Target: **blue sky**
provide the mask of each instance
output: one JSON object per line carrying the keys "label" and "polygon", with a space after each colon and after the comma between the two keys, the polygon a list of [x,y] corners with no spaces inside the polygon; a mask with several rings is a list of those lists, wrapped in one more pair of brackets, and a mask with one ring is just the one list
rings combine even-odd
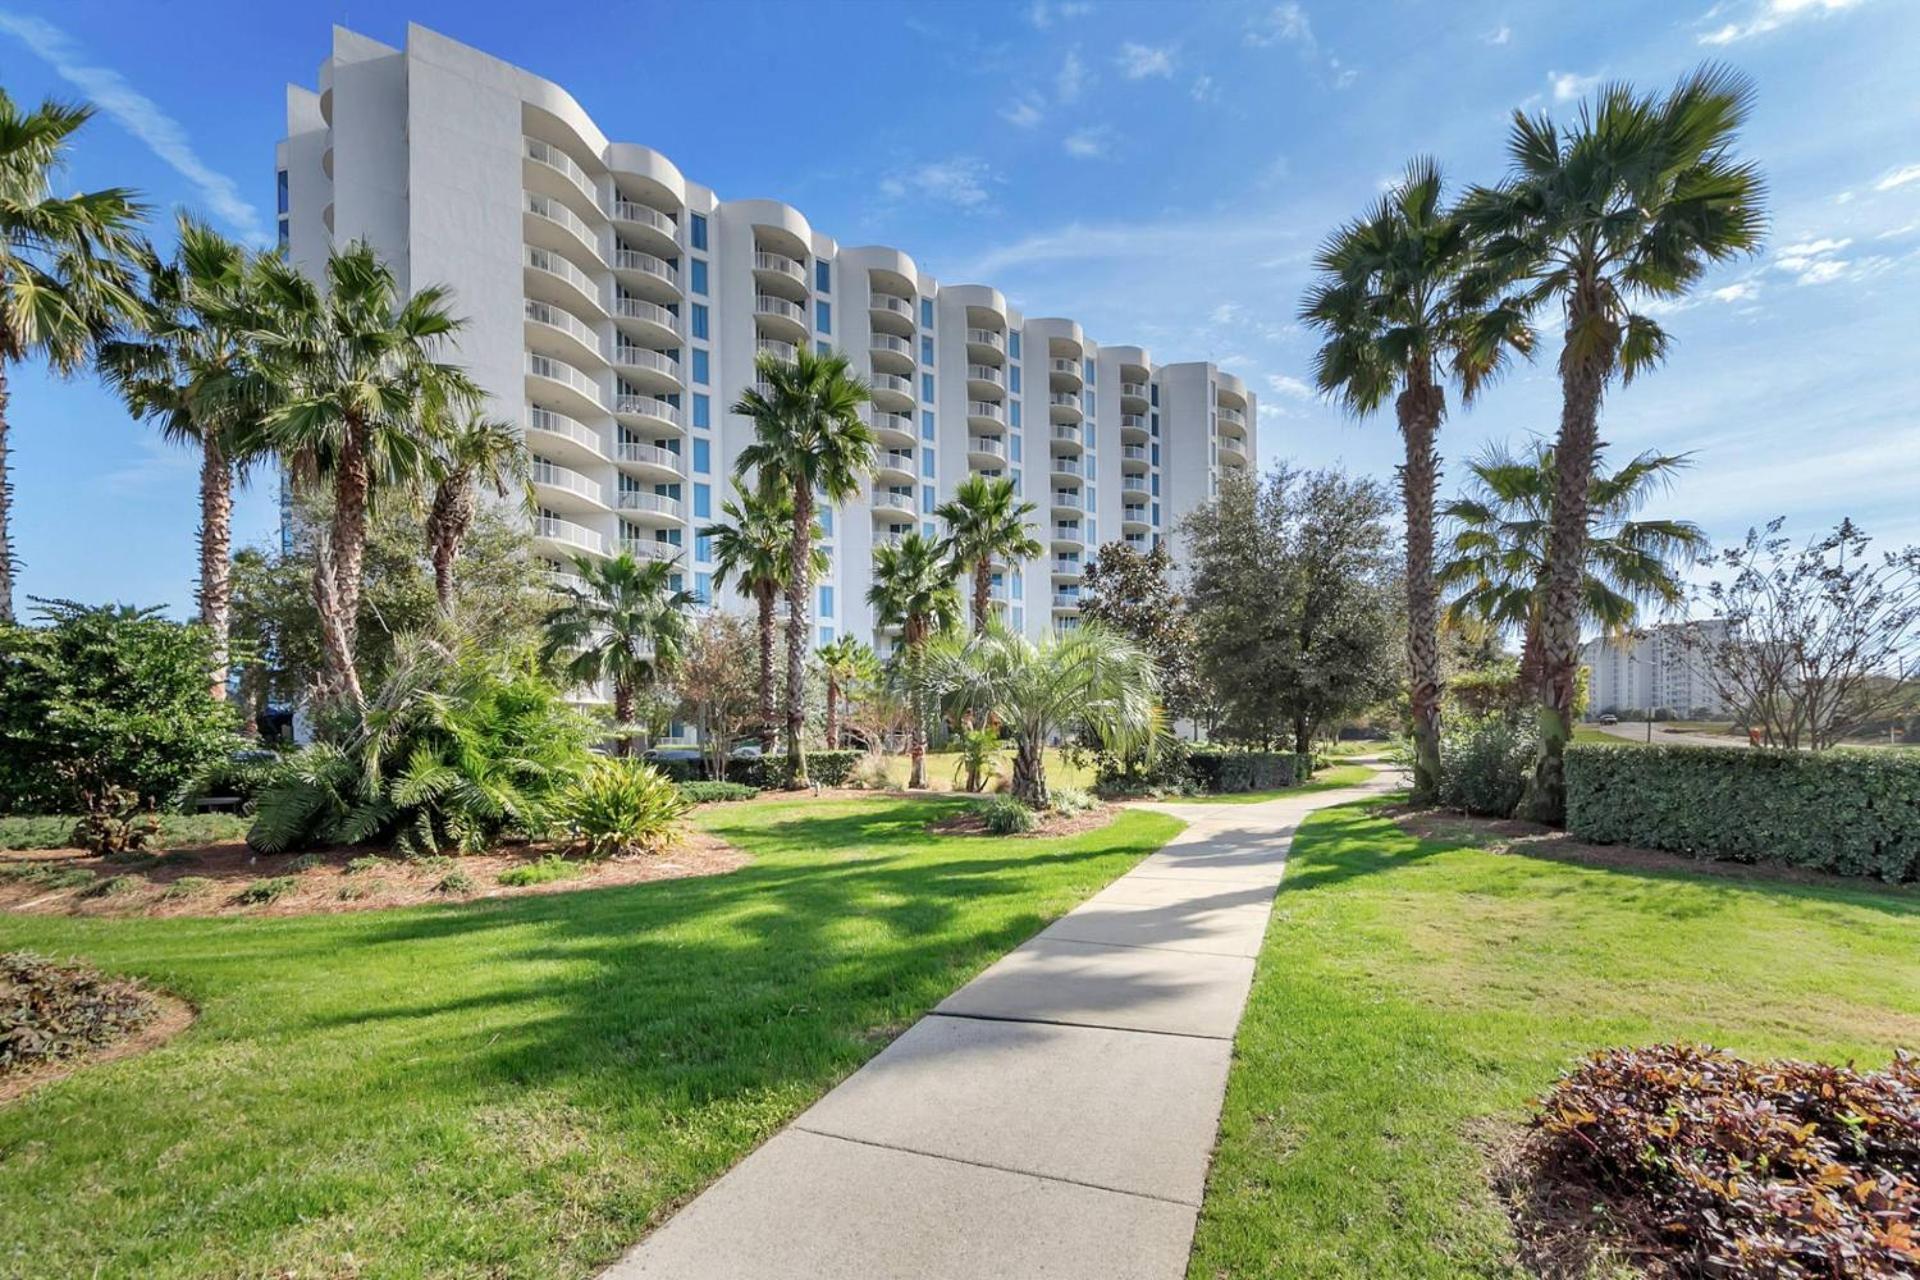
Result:
{"label": "blue sky", "polygon": [[[1564,115],[1602,78],[1661,87],[1705,58],[1725,59],[1754,76],[1761,96],[1745,147],[1769,178],[1773,227],[1764,253],[1721,269],[1663,318],[1679,342],[1666,369],[1608,398],[1602,434],[1618,457],[1645,448],[1696,451],[1697,466],[1659,506],[1726,540],[1777,514],[1803,533],[1850,514],[1887,543],[1920,538],[1920,4],[1907,0],[1666,0],[1579,5],[1511,0],[1162,4],[1139,0],[1020,0],[1016,3],[646,4],[590,6],[593,25],[541,18],[539,8],[470,1],[411,5],[0,3],[0,82],[19,99],[92,97],[103,112],[83,136],[64,186],[135,185],[161,212],[192,205],[234,234],[260,236],[271,221],[273,146],[282,128],[284,83],[310,83],[336,20],[395,44],[411,18],[565,84],[612,136],[656,146],[725,197],[784,198],[844,244],[894,243],[946,282],[992,282],[1031,314],[1073,314],[1101,342],[1147,344],[1160,360],[1211,358],[1245,375],[1261,392],[1261,462],[1336,463],[1389,478],[1399,443],[1389,418],[1355,423],[1306,393],[1312,339],[1293,322],[1314,245],[1420,151],[1437,155],[1459,183],[1499,176],[1507,113],[1520,104]],[[65,384],[19,367],[11,381],[17,527],[25,593],[191,606],[197,462],[160,442],[87,379]],[[1449,420],[1442,439],[1451,469],[1485,442],[1553,431],[1559,395],[1549,354]],[[240,540],[265,539],[276,517],[267,483],[241,499]]]}

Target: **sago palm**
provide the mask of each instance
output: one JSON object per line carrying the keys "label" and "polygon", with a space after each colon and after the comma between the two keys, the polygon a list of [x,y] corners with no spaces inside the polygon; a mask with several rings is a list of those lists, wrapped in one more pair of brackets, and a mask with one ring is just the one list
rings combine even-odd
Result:
{"label": "sago palm", "polygon": [[[1537,442],[1522,455],[1494,445],[1468,464],[1476,482],[1471,493],[1446,505],[1441,514],[1455,526],[1439,576],[1451,622],[1481,621],[1522,633],[1521,677],[1528,691],[1537,690],[1542,661],[1540,634],[1546,578],[1547,547],[1557,474],[1552,446]],[[1675,473],[1689,464],[1686,456],[1647,452],[1613,473],[1597,475],[1589,492],[1589,524],[1581,599],[1581,620],[1609,636],[1623,635],[1637,623],[1641,605],[1676,606],[1687,594],[1678,573],[1706,548],[1706,536],[1697,526],[1681,520],[1633,518],[1652,494],[1669,486]]]}
{"label": "sago palm", "polygon": [[[715,589],[723,589],[729,580],[756,604],[759,651],[759,734],[763,751],[770,751],[777,728],[774,685],[776,603],[793,575],[792,494],[787,489],[752,490],[735,478],[733,497],[722,503],[723,521],[705,527],[699,532],[712,540]],[[825,551],[815,546],[810,553],[810,570],[817,575],[829,568]],[[808,538],[811,544],[825,538],[817,521]]]}
{"label": "sago palm", "polygon": [[0,622],[12,622],[15,555],[11,525],[11,490],[8,469],[8,377],[12,364],[38,359],[63,376],[83,368],[99,342],[121,324],[137,320],[142,310],[131,261],[137,249],[137,227],[146,210],[129,190],[115,187],[57,198],[52,188],[74,134],[92,118],[92,108],[46,100],[36,110],[24,111],[0,89]]}
{"label": "sago palm", "polygon": [[908,787],[919,788],[926,786],[925,761],[929,688],[924,663],[927,642],[959,625],[960,604],[949,554],[944,544],[916,531],[905,534],[897,543],[877,547],[873,554],[873,579],[867,596],[881,627],[899,626],[905,648],[903,675],[911,711],[909,742],[911,765]]}
{"label": "sago palm", "polygon": [[330,490],[333,512],[315,548],[313,586],[324,657],[322,696],[363,701],[355,662],[356,632],[369,514],[387,490],[410,492],[430,470],[435,435],[479,405],[482,394],[462,369],[441,359],[464,323],[452,313],[449,290],[429,284],[404,297],[396,275],[365,242],[357,242],[329,256],[322,286],[282,259],[266,259],[258,273],[259,309],[254,333],[259,375],[278,400],[265,420],[269,439],[288,461],[294,482],[303,488]]}
{"label": "sago palm", "polygon": [[1161,729],[1156,672],[1151,657],[1130,639],[1090,623],[1037,644],[998,625],[965,640],[953,636],[935,646],[929,658],[929,680],[964,707],[975,708],[998,720],[1016,744],[1011,793],[1028,806],[1043,810],[1051,804],[1044,762],[1044,747],[1057,736],[1078,728],[1089,732],[1120,757],[1150,749]]}
{"label": "sago palm", "polygon": [[766,391],[750,386],[730,410],[753,421],[755,439],[738,455],[737,468],[743,474],[752,470],[762,491],[784,489],[792,495],[790,580],[785,584],[788,606],[784,707],[790,786],[807,786],[804,733],[805,658],[811,649],[810,615],[816,495],[835,505],[851,499],[876,468],[875,438],[861,411],[870,398],[868,385],[852,371],[844,353],[822,354],[802,345],[791,362],[763,352],[755,365]]}
{"label": "sago palm", "polygon": [[678,569],[675,561],[638,560],[628,552],[606,560],[577,555],[573,561],[579,584],[565,587],[563,601],[545,620],[544,662],[559,664],[567,679],[577,685],[612,684],[618,755],[629,755],[636,692],[676,666],[684,650],[688,631],[688,614],[695,602],[691,593],[672,586]]}
{"label": "sago palm", "polygon": [[261,429],[265,406],[257,383],[245,375],[250,352],[245,325],[251,276],[248,252],[202,223],[184,216],[179,220],[175,254],[168,260],[147,248],[140,259],[146,277],[141,327],[100,345],[98,369],[135,416],[153,422],[169,442],[193,446],[200,451],[199,614],[213,644],[212,692],[215,699],[225,699],[230,638],[233,484],[267,452]]}
{"label": "sago palm", "polygon": [[1011,478],[970,475],[958,484],[951,499],[937,507],[935,514],[946,523],[948,545],[958,571],[970,575],[972,592],[972,620],[975,633],[984,633],[991,619],[991,575],[994,562],[1010,564],[1042,555],[1043,548],[1031,531],[1030,516],[1037,510],[1035,503],[1018,499]]}
{"label": "sago palm", "polygon": [[1446,410],[1445,383],[1454,379],[1467,402],[1512,352],[1530,351],[1532,336],[1520,307],[1488,299],[1483,275],[1474,270],[1474,244],[1452,210],[1445,205],[1442,173],[1431,160],[1418,158],[1367,214],[1337,231],[1318,252],[1319,278],[1302,304],[1302,319],[1325,338],[1313,366],[1317,386],[1356,415],[1372,414],[1392,396],[1406,454],[1399,475],[1405,509],[1408,681],[1414,732],[1414,792],[1430,799],[1439,783],[1440,679],[1438,594],[1434,578],[1434,516],[1439,467],[1436,438]]}
{"label": "sago palm", "polygon": [[1757,249],[1765,232],[1764,185],[1756,166],[1737,160],[1732,151],[1755,100],[1750,81],[1730,69],[1708,66],[1691,73],[1665,96],[1639,94],[1623,83],[1605,86],[1570,127],[1560,128],[1546,115],[1515,114],[1509,138],[1510,176],[1498,186],[1471,191],[1462,211],[1491,270],[1524,284],[1529,304],[1558,304],[1566,322],[1559,367],[1564,403],[1555,449],[1557,472],[1547,548],[1547,584],[1541,624],[1542,673],[1540,754],[1524,808],[1532,817],[1555,823],[1565,815],[1563,752],[1572,732],[1590,490],[1599,448],[1599,409],[1612,379],[1627,381],[1656,367],[1668,352],[1669,335],[1642,304],[1683,295],[1714,264]]}
{"label": "sago palm", "polygon": [[438,605],[443,615],[452,615],[455,599],[455,564],[477,517],[479,488],[489,488],[498,498],[519,497],[525,504],[530,498],[528,483],[529,456],[519,431],[510,423],[471,412],[439,439],[427,467],[435,486],[425,530],[434,575]]}
{"label": "sago palm", "polygon": [[853,636],[842,635],[819,649],[816,657],[826,684],[825,737],[827,748],[831,750],[839,748],[840,710],[842,699],[851,701],[851,690],[858,685],[870,683],[878,674],[878,661],[871,647]]}

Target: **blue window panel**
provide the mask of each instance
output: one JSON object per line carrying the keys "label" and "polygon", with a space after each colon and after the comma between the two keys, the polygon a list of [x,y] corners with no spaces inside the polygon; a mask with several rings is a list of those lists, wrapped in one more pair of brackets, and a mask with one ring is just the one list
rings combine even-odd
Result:
{"label": "blue window panel", "polygon": [[693,393],[693,427],[700,429],[709,429],[711,425],[711,404],[710,397],[704,393]]}
{"label": "blue window panel", "polygon": [[712,603],[713,575],[707,572],[696,572],[695,577],[695,583],[694,594],[698,603],[703,604],[708,604]]}
{"label": "blue window panel", "polygon": [[922,382],[921,397],[924,403],[933,403],[935,399],[935,382],[934,375],[930,373],[922,373]]}
{"label": "blue window panel", "polygon": [[1009,390],[1017,395],[1021,390],[1021,365],[1012,365],[1009,371]]}
{"label": "blue window panel", "polygon": [[1150,459],[1152,464],[1157,467],[1160,462],[1160,452],[1158,443],[1157,442],[1150,445]]}
{"label": "blue window panel", "polygon": [[1160,418],[1158,412],[1153,412],[1150,418],[1151,436],[1158,437],[1160,433]]}
{"label": "blue window panel", "polygon": [[709,339],[709,309],[707,305],[696,303],[690,306],[690,334],[693,339],[704,340]]}
{"label": "blue window panel", "polygon": [[693,293],[704,296],[708,294],[708,263],[702,259],[692,259],[690,263],[690,288]]}
{"label": "blue window panel", "polygon": [[818,589],[818,613],[821,618],[829,618],[834,616],[834,588],[827,584],[821,584]]}
{"label": "blue window panel", "polygon": [[922,530],[923,536],[929,539],[937,537],[935,525],[931,521],[923,523]]}
{"label": "blue window panel", "polygon": [[711,486],[704,483],[694,484],[694,514],[696,518],[711,518]]}
{"label": "blue window panel", "polygon": [[276,177],[277,195],[277,214],[286,215],[290,212],[290,192],[288,172],[283,169],[277,171]]}
{"label": "blue window panel", "polygon": [[1009,332],[1008,341],[1008,353],[1011,358],[1017,360],[1021,358],[1021,334],[1018,330]]}
{"label": "blue window panel", "polygon": [[1157,383],[1150,384],[1150,405],[1157,408],[1159,404],[1159,387]]}
{"label": "blue window panel", "polygon": [[936,422],[934,412],[929,410],[922,413],[921,420],[921,438],[926,441],[933,441],[936,437]]}
{"label": "blue window panel", "polygon": [[1009,422],[1012,427],[1019,428],[1022,424],[1022,401],[1015,400],[1009,403]]}
{"label": "blue window panel", "polygon": [[1018,497],[1023,491],[1023,475],[1020,469],[1016,468],[1011,471],[1011,476],[1015,493]]}
{"label": "blue window panel", "polygon": [[694,348],[692,352],[692,380],[695,384],[704,385],[710,383],[710,359],[709,352],[703,348]]}
{"label": "blue window panel", "polygon": [[921,487],[921,506],[923,515],[929,515],[934,512],[936,505],[936,491],[934,486],[926,485]]}
{"label": "blue window panel", "polygon": [[822,506],[817,509],[818,515],[818,520],[824,534],[828,537],[832,537],[834,532],[835,516],[834,508],[830,506]]}
{"label": "blue window panel", "polygon": [[822,334],[830,334],[832,330],[832,318],[831,303],[820,299],[816,304],[816,329]]}
{"label": "blue window panel", "polygon": [[825,355],[830,354],[833,345],[828,341],[824,340],[816,340],[816,354]]}
{"label": "blue window panel", "polygon": [[829,626],[822,626],[818,629],[819,639],[819,645],[823,647],[833,643],[835,633],[833,628]]}
{"label": "blue window panel", "polygon": [[713,560],[712,549],[712,538],[704,534],[697,534],[695,541],[695,555],[697,560],[704,561],[709,561]]}
{"label": "blue window panel", "polygon": [[670,576],[669,583],[671,591],[677,592],[684,589],[684,575],[675,573]]}
{"label": "blue window panel", "polygon": [[920,303],[920,322],[923,327],[930,327],[934,325],[935,321],[934,303],[931,298],[921,298]]}
{"label": "blue window panel", "polygon": [[936,363],[935,356],[934,341],[932,337],[923,335],[921,339],[920,354],[920,361],[923,365],[932,366]]}
{"label": "blue window panel", "polygon": [[1153,502],[1151,511],[1152,523],[1157,528],[1161,522],[1161,505],[1157,502]]}
{"label": "blue window panel", "polygon": [[1022,461],[1022,435],[1015,434],[1010,437],[1010,461],[1017,463]]}
{"label": "blue window panel", "polygon": [[931,479],[936,475],[936,466],[937,456],[933,450],[923,450],[921,456],[921,472],[923,477]]}
{"label": "blue window panel", "polygon": [[815,287],[817,292],[824,293],[831,293],[831,263],[826,260],[816,260],[815,269]]}
{"label": "blue window panel", "polygon": [[705,251],[708,247],[708,220],[704,215],[695,214],[691,216],[689,241],[692,248]]}
{"label": "blue window panel", "polygon": [[1089,518],[1086,524],[1087,535],[1086,545],[1098,547],[1099,543],[1096,520]]}
{"label": "blue window panel", "polygon": [[709,439],[697,438],[692,441],[692,459],[693,469],[696,473],[707,474],[711,471],[710,459],[711,443]]}
{"label": "blue window panel", "polygon": [[1015,607],[1012,611],[1013,625],[1013,629],[1016,633],[1020,633],[1024,632],[1024,609],[1020,607]]}
{"label": "blue window panel", "polygon": [[1159,484],[1160,478],[1158,474],[1154,474],[1151,478],[1151,491],[1153,495],[1158,496],[1160,491]]}

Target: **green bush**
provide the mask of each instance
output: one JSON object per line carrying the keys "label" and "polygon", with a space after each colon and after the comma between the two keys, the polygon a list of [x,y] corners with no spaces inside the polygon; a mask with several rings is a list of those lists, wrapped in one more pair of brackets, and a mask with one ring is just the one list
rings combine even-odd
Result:
{"label": "green bush", "polygon": [[235,901],[242,905],[265,905],[273,902],[296,888],[298,880],[290,875],[253,880],[235,896]]}
{"label": "green bush", "polygon": [[496,876],[499,884],[511,887],[524,887],[576,878],[584,874],[585,869],[581,864],[556,855],[548,855],[537,860],[507,869]]}
{"label": "green bush", "polygon": [[1189,745],[1183,740],[1172,738],[1158,743],[1150,758],[1146,752],[1117,753],[1104,748],[1070,745],[1066,750],[1066,759],[1082,768],[1090,757],[1095,769],[1095,787],[1100,793],[1111,795],[1143,795],[1176,794],[1192,791],[1196,786],[1194,775],[1188,764]]}
{"label": "green bush", "polygon": [[656,852],[671,842],[690,803],[679,787],[650,765],[635,759],[599,760],[559,795],[556,811],[562,831],[597,857],[634,852]]}
{"label": "green bush", "polygon": [[1802,752],[1690,746],[1636,746],[1570,745],[1567,750],[1568,830],[1583,840],[1644,846],[1705,858],[1788,864],[1842,875],[1875,877],[1892,883],[1920,879],[1920,757],[1903,751],[1867,749]]}
{"label": "green bush", "polygon": [[1238,751],[1192,748],[1186,754],[1187,768],[1195,783],[1205,792],[1217,794],[1275,790],[1290,787],[1309,778],[1312,771],[1311,757],[1291,753]]}
{"label": "green bush", "polygon": [[1039,825],[1039,815],[1026,805],[1010,796],[994,796],[975,803],[973,807],[990,833],[1001,835],[1029,833]]}
{"label": "green bush", "polygon": [[850,788],[868,790],[891,790],[895,785],[886,755],[875,753],[861,753],[861,757],[851,770],[843,784]]}
{"label": "green bush", "polygon": [[83,897],[112,897],[131,892],[137,889],[141,882],[137,876],[122,874],[97,880],[86,888]]}
{"label": "green bush", "polygon": [[1061,786],[1051,788],[1050,793],[1051,806],[1054,812],[1065,815],[1072,815],[1090,811],[1096,807],[1096,800],[1086,792],[1077,788]]}
{"label": "green bush", "polygon": [[466,872],[457,868],[448,872],[434,886],[436,892],[451,895],[467,895],[477,890],[477,883],[473,877]]}
{"label": "green bush", "polygon": [[356,875],[367,872],[382,870],[392,865],[392,860],[375,855],[362,855],[350,859],[345,865],[344,872],[349,875]]}
{"label": "green bush", "polygon": [[160,895],[163,900],[178,900],[200,895],[212,889],[214,882],[206,877],[189,875],[181,877],[167,885]]}
{"label": "green bush", "polygon": [[54,863],[25,862],[0,864],[0,880],[9,880],[51,890],[62,890],[90,886],[98,877],[89,869]]}
{"label": "green bush", "polygon": [[742,801],[754,798],[759,792],[757,788],[737,782],[696,781],[677,782],[680,793],[692,804]]}
{"label": "green bush", "polygon": [[[73,847],[76,817],[63,815],[31,816],[0,816],[0,850],[33,851]],[[245,835],[248,825],[247,819],[225,814],[201,814],[187,815],[162,813],[157,816],[160,827],[158,843],[166,848],[239,839]]]}
{"label": "green bush", "polygon": [[1441,766],[1437,799],[1442,806],[1476,815],[1505,817],[1511,814],[1521,797],[1535,754],[1535,735],[1514,717],[1497,712],[1479,716],[1459,714],[1443,720],[1440,746]]}
{"label": "green bush", "polygon": [[[844,785],[866,753],[861,751],[836,749],[809,752],[807,758],[809,781],[824,787],[838,787]],[[764,790],[778,790],[786,787],[791,777],[784,754],[776,754],[753,760],[736,761],[729,765],[729,779]]]}
{"label": "green bush", "polygon": [[69,1058],[125,1037],[150,1020],[158,1010],[154,1001],[131,981],[109,978],[81,965],[60,965],[34,953],[17,951],[0,954],[0,1076],[50,1061]]}
{"label": "green bush", "polygon": [[255,742],[244,738],[234,738],[221,757],[191,780],[183,798],[190,802],[213,797],[235,797],[241,801],[243,810],[250,811],[259,794],[268,788],[276,779],[281,759]]}

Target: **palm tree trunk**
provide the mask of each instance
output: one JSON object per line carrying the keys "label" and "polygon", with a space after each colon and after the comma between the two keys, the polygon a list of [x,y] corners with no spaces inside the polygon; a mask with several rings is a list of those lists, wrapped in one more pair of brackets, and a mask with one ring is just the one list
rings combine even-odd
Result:
{"label": "palm tree trunk", "polygon": [[991,562],[983,558],[975,563],[973,571],[973,629],[976,635],[985,633],[988,628],[991,605]]}
{"label": "palm tree trunk", "polygon": [[452,615],[455,604],[455,567],[465,537],[474,522],[475,497],[470,477],[461,472],[455,472],[437,485],[426,525],[427,542],[435,576],[435,588],[439,611],[444,618]]}
{"label": "palm tree trunk", "polygon": [[331,533],[319,530],[315,536],[312,586],[322,648],[322,670],[319,676],[317,692],[322,702],[346,699],[355,708],[365,705],[353,658],[351,630],[339,600],[337,589],[338,577]]}
{"label": "palm tree trunk", "polygon": [[634,698],[634,687],[626,679],[616,680],[614,689],[615,717],[620,729],[616,738],[616,756],[627,757],[632,754],[631,738],[627,728],[633,720]]}
{"label": "palm tree trunk", "polygon": [[1043,811],[1050,807],[1050,797],[1045,772],[1043,743],[1022,733],[1017,739],[1011,786],[1014,797],[1031,808]]}
{"label": "palm tree trunk", "polygon": [[829,751],[838,749],[838,699],[839,689],[837,680],[830,675],[826,682],[825,733],[826,747]]}
{"label": "palm tree trunk", "polygon": [[212,660],[210,674],[211,694],[215,701],[226,701],[230,648],[232,469],[216,432],[205,432],[202,437],[200,560],[199,619],[209,635]]}
{"label": "palm tree trunk", "polygon": [[14,561],[11,528],[12,489],[8,461],[8,425],[7,414],[10,398],[6,362],[0,359],[0,624],[11,624],[16,618],[13,605]]}
{"label": "palm tree trunk", "polygon": [[760,722],[758,735],[763,755],[772,753],[778,729],[775,706],[774,681],[775,641],[775,588],[772,583],[764,582],[756,585],[755,592],[758,608],[759,669],[758,708]]}
{"label": "palm tree trunk", "polygon": [[1438,594],[1433,569],[1435,506],[1439,469],[1435,440],[1444,411],[1444,390],[1433,384],[1425,365],[1416,361],[1396,405],[1406,456],[1400,472],[1406,523],[1407,660],[1414,746],[1413,797],[1416,802],[1430,802],[1438,793],[1441,764],[1440,755],[1441,680],[1438,633],[1439,617]]}
{"label": "palm tree trunk", "polygon": [[926,730],[926,710],[924,696],[924,672],[922,668],[925,623],[921,620],[909,617],[904,628],[908,650],[909,672],[908,702],[911,721],[909,736],[910,768],[908,789],[923,789],[927,786],[925,760],[927,739]]}
{"label": "palm tree trunk", "polygon": [[436,597],[439,611],[443,617],[451,616],[454,607],[455,593],[454,567],[458,554],[458,544],[447,537],[432,546],[431,555],[434,573]]}
{"label": "palm tree trunk", "polygon": [[795,483],[791,550],[793,571],[787,589],[789,616],[787,624],[787,663],[785,692],[786,740],[788,763],[788,787],[798,789],[810,785],[807,773],[804,736],[805,707],[804,670],[810,632],[808,607],[811,590],[811,534],[814,512],[812,487],[803,480]]}
{"label": "palm tree trunk", "polygon": [[[1540,633],[1539,755],[1519,812],[1534,820],[1557,825],[1565,821],[1564,747],[1571,738],[1579,658],[1580,596],[1584,574],[1589,512],[1589,489],[1598,446],[1597,419],[1614,343],[1607,343],[1601,355],[1562,365],[1563,415],[1555,450],[1556,477],[1546,554],[1546,586]],[[1569,313],[1569,329],[1579,324],[1580,316]]]}
{"label": "palm tree trunk", "polygon": [[323,631],[333,633],[325,647],[330,687],[335,694],[347,693],[357,708],[363,703],[355,665],[358,614],[367,532],[367,507],[371,484],[370,464],[366,452],[366,428],[350,423],[336,464],[335,495],[330,552],[332,586],[324,601],[316,592],[316,603],[322,614]]}

